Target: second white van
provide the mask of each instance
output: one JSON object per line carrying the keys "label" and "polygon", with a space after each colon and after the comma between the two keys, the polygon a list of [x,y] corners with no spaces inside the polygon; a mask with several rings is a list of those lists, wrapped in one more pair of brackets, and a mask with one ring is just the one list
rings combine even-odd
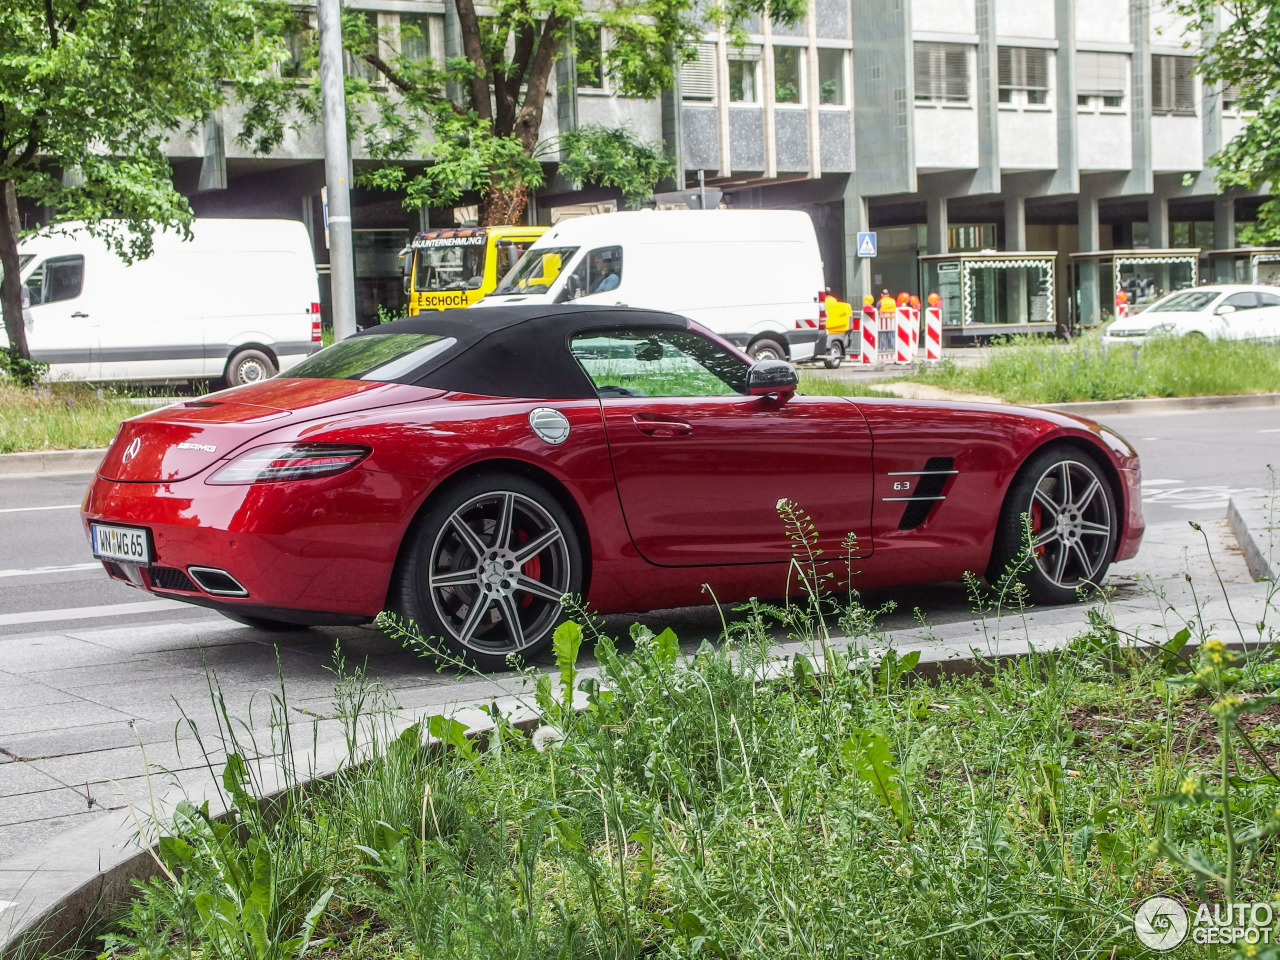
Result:
{"label": "second white van", "polygon": [[[152,257],[126,264],[101,240],[89,235],[79,223],[60,224],[24,239],[19,246],[22,280],[31,305],[25,326],[32,358],[51,364],[48,379],[167,381],[209,379],[236,385],[264,379],[295,364],[321,347],[321,322],[318,283],[309,235],[301,221],[196,219],[189,242],[173,231],[156,230]],[[1,327],[0,346],[8,346]]]}
{"label": "second white van", "polygon": [[689,317],[746,349],[753,357],[808,361],[827,350],[821,310],[824,291],[823,267],[812,222],[805,212],[780,210],[717,210],[709,211],[641,211],[601,214],[563,221],[544,234],[525,253],[494,291],[473,307],[532,302],[623,305],[667,311]]}

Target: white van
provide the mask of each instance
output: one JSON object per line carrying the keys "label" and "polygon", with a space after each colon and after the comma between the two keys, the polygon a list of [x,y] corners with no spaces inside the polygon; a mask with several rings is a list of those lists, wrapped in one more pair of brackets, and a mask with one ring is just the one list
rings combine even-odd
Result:
{"label": "white van", "polygon": [[756,357],[810,361],[827,349],[820,308],[824,291],[823,267],[812,222],[803,211],[767,210],[642,211],[601,214],[567,220],[551,228],[530,247],[494,291],[473,307],[535,302],[622,305],[662,310],[689,317],[737,344]]}
{"label": "white van", "polygon": [[[321,347],[319,290],[311,242],[301,221],[196,219],[191,240],[184,242],[177,232],[156,230],[153,256],[128,265],[75,222],[48,228],[20,242],[21,277],[31,302],[26,334],[33,358],[50,364],[49,379],[112,380],[224,379],[229,385],[258,381],[290,367]],[[0,345],[8,345],[0,328]]]}

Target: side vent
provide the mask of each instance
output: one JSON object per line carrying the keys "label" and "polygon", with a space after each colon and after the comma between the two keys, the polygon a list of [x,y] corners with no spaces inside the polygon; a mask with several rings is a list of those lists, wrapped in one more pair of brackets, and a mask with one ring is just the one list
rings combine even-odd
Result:
{"label": "side vent", "polygon": [[923,469],[916,474],[920,478],[901,518],[898,526],[899,530],[912,530],[923,524],[938,503],[943,499],[942,492],[950,477],[956,473],[954,469],[954,458],[946,457],[933,457],[928,460]]}

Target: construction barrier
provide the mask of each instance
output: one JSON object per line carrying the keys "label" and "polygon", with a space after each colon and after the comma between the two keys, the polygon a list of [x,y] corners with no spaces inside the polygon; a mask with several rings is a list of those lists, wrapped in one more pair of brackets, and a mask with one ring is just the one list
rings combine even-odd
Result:
{"label": "construction barrier", "polygon": [[1124,291],[1118,291],[1115,296],[1115,304],[1116,308],[1115,315],[1117,320],[1125,320],[1129,318],[1130,314],[1130,307],[1128,303],[1127,293]]}
{"label": "construction barrier", "polygon": [[914,359],[914,354],[911,343],[912,312],[909,305],[905,304],[899,307],[897,314],[895,363],[900,364],[910,364]]}
{"label": "construction barrier", "polygon": [[912,295],[910,299],[910,305],[912,313],[911,332],[911,342],[910,347],[913,357],[918,355],[919,349],[921,302],[918,296]]}
{"label": "construction barrier", "polygon": [[928,305],[926,309],[925,358],[926,362],[939,362],[942,358],[942,313],[940,297],[936,292],[928,295]]}
{"label": "construction barrier", "polygon": [[874,365],[877,361],[878,317],[873,297],[867,295],[864,299],[864,303],[860,321],[860,360],[863,365]]}

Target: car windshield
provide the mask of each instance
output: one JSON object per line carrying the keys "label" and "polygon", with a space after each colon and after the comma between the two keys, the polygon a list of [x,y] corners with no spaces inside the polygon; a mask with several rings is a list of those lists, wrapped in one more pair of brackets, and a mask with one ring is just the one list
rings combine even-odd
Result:
{"label": "car windshield", "polygon": [[1146,312],[1151,313],[1174,312],[1198,312],[1208,307],[1220,294],[1221,290],[1193,290],[1177,292],[1168,296],[1147,308]]}
{"label": "car windshield", "polygon": [[545,293],[555,281],[564,266],[571,261],[579,247],[546,247],[529,249],[515,266],[503,279],[495,291],[496,295]]}
{"label": "car windshield", "polygon": [[438,245],[416,248],[415,290],[422,292],[469,289],[479,286],[484,274],[485,254],[484,237],[479,237],[480,243],[476,245],[474,237],[466,237],[448,245],[435,241]]}
{"label": "car windshield", "polygon": [[337,342],[286,371],[283,378],[306,378],[360,380],[390,382],[407,374],[424,362],[454,347],[457,342],[455,338],[419,333],[402,333],[359,336]]}

